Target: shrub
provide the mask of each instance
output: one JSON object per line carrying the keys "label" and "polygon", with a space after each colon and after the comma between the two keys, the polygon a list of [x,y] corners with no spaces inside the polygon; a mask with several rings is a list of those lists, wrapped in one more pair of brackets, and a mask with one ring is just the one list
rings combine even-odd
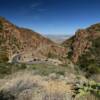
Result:
{"label": "shrub", "polygon": [[7,75],[11,74],[17,71],[26,69],[28,67],[24,64],[18,64],[4,63],[0,63],[0,78],[2,78]]}
{"label": "shrub", "polygon": [[56,58],[58,56],[54,54],[50,52],[49,52],[47,56],[49,58]]}
{"label": "shrub", "polygon": [[15,100],[15,96],[14,95],[9,93],[9,92],[0,91],[0,100]]}
{"label": "shrub", "polygon": [[0,22],[0,30],[3,30],[3,25],[1,21]]}
{"label": "shrub", "polygon": [[[80,97],[85,96],[89,94],[96,96],[94,97],[96,98],[100,97],[100,83],[96,83],[95,81],[90,81],[87,83],[82,84],[84,85],[79,85],[75,87],[75,91],[76,97]],[[95,99],[97,100],[99,99]]]}
{"label": "shrub", "polygon": [[68,55],[67,58],[70,59],[71,59],[71,58],[73,54],[73,52],[71,50],[69,53],[68,51]]}
{"label": "shrub", "polygon": [[6,49],[7,48],[2,48],[0,51],[0,62],[8,62],[9,58],[8,57],[8,53]]}
{"label": "shrub", "polygon": [[65,66],[59,66],[47,64],[34,64],[32,65],[28,65],[31,66],[27,69],[32,70],[34,70],[36,74],[42,75],[44,76],[51,75],[49,74],[54,73],[58,75],[64,75],[66,71],[68,68]]}

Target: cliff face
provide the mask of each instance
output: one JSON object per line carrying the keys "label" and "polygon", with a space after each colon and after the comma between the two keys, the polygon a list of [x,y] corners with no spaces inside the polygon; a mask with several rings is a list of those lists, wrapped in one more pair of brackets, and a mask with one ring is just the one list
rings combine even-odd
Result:
{"label": "cliff face", "polygon": [[5,19],[0,17],[0,48],[3,49],[1,48],[6,48],[6,49],[8,53],[9,58],[11,58],[13,55],[20,54],[21,58],[21,60],[30,59],[34,58],[35,57],[42,57],[42,58],[46,57],[49,58],[47,57],[59,58],[59,59],[63,57],[65,55],[66,51],[67,50],[63,47],[59,45],[58,45],[50,40],[31,30],[23,28],[20,28],[11,23]]}
{"label": "cliff face", "polygon": [[91,42],[88,40],[90,36],[90,34],[88,34],[88,32],[84,30],[81,30],[77,31],[74,41],[72,45],[73,53],[72,59],[75,64],[77,62],[80,55],[81,55],[88,50],[88,49],[91,45]]}
{"label": "cliff face", "polygon": [[64,41],[63,45],[69,48],[70,49],[69,52],[71,55],[70,55],[73,62],[76,63],[78,63],[76,62],[80,59],[78,58],[85,53],[90,51],[90,47],[91,49],[93,47],[93,43],[97,40],[96,39],[100,38],[100,23],[96,24],[91,26],[86,29],[81,29],[76,32],[74,36],[69,39],[65,41]]}
{"label": "cliff face", "polygon": [[69,58],[74,64],[78,64],[80,68],[84,69],[85,73],[87,71],[89,71],[89,73],[95,73],[100,72],[100,23],[96,24],[95,24],[85,29],[78,30],[73,37],[67,40],[62,44],[68,48],[66,49],[69,49],[67,53],[68,60]]}

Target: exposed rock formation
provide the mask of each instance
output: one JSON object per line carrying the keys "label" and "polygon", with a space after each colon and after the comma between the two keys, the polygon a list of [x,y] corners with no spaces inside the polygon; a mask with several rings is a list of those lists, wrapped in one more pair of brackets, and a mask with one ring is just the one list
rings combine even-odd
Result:
{"label": "exposed rock formation", "polygon": [[68,59],[70,59],[73,63],[78,65],[81,70],[84,70],[82,71],[86,73],[84,74],[88,77],[94,74],[99,74],[100,76],[100,23],[93,25],[86,29],[84,29],[78,30],[74,36],[63,43],[63,45],[67,47],[68,50],[67,55]]}
{"label": "exposed rock formation", "polygon": [[93,42],[98,38],[100,38],[100,23],[93,25],[86,29],[81,29],[77,31],[75,35],[71,38],[65,41],[64,41],[63,45],[67,47],[69,47],[70,50],[69,51],[71,55],[70,55],[73,62],[76,63],[78,62],[76,61],[78,61],[80,56],[89,51],[91,51],[89,49],[93,47]]}
{"label": "exposed rock formation", "polygon": [[63,47],[42,36],[36,32],[33,31],[29,29],[21,28],[18,27],[11,23],[5,19],[1,17],[0,18],[0,48],[6,47],[5,48],[7,49],[9,58],[10,58],[14,55],[20,54],[20,58],[19,56],[20,61],[24,61],[31,60],[35,57],[39,57],[40,59],[40,57],[45,58],[43,57],[52,58],[57,58],[62,59],[63,57],[66,53],[66,49]]}

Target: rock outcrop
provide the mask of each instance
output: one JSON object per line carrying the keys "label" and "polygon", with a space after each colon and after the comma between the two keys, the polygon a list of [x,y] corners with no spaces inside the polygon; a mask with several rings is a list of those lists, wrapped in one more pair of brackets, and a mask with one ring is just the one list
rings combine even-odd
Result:
{"label": "rock outcrop", "polygon": [[85,29],[82,29],[78,30],[74,36],[63,43],[63,45],[67,47],[68,51],[67,54],[67,58],[75,64],[73,65],[78,65],[81,70],[83,70],[83,73],[84,71],[87,77],[88,77],[94,74],[100,74],[100,23],[93,25]]}
{"label": "rock outcrop", "polygon": [[[69,56],[71,56],[71,60],[75,63],[77,63],[77,61],[78,61],[80,56],[89,51],[91,50],[89,49],[93,47],[93,42],[97,40],[96,39],[100,38],[100,23],[96,24],[91,26],[86,29],[81,29],[76,32],[74,36],[69,39],[65,41],[64,41],[63,45],[69,48],[70,49],[68,53],[72,54]],[[99,43],[98,45],[100,46]]]}

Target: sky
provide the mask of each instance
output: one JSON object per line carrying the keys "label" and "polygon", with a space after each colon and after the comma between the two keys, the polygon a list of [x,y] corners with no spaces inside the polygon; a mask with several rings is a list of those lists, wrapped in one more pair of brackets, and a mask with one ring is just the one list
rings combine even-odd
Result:
{"label": "sky", "polygon": [[4,17],[16,25],[22,27],[29,28],[42,34],[61,35],[70,35],[74,34],[76,30],[81,28],[85,28],[93,24],[98,23],[100,22],[100,0],[0,0],[0,16],[2,16]]}

